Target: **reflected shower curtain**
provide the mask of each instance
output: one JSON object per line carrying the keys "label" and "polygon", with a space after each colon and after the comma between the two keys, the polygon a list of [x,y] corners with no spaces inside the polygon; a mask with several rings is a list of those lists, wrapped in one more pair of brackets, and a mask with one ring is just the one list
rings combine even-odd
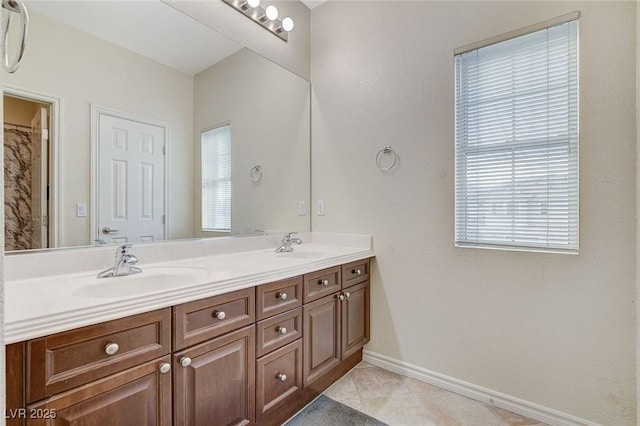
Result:
{"label": "reflected shower curtain", "polygon": [[32,130],[23,126],[10,125],[5,123],[4,130],[4,153],[5,229],[5,250],[21,250],[33,248],[33,228],[34,224],[32,206]]}

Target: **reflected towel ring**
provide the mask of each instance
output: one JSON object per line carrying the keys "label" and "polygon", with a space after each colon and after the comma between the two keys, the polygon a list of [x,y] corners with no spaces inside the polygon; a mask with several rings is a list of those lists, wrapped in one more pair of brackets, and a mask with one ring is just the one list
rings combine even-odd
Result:
{"label": "reflected towel ring", "polygon": [[263,172],[261,166],[259,165],[255,165],[250,171],[250,175],[251,181],[255,184],[260,184],[262,181],[263,176]]}
{"label": "reflected towel ring", "polygon": [[[2,66],[5,71],[9,73],[14,73],[18,68],[23,58],[26,46],[28,34],[29,20],[27,9],[21,0],[2,0],[2,8],[8,11],[6,19],[3,17],[4,34],[2,34],[4,55],[3,53]],[[13,64],[10,63],[9,54],[9,31],[12,19],[12,13],[16,13],[20,15],[21,19],[21,38],[19,50]]]}
{"label": "reflected towel ring", "polygon": [[[379,169],[384,172],[388,171],[392,169],[396,166],[398,158],[397,154],[390,146],[386,146],[377,153],[376,158],[376,164]],[[382,163],[382,159],[384,154],[390,154],[392,157],[392,163],[387,167],[383,167],[381,163]]]}

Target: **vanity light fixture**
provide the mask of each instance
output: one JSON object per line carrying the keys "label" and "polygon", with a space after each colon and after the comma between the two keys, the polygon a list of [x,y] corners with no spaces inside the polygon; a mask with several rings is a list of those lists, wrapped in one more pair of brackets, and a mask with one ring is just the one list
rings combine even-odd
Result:
{"label": "vanity light fixture", "polygon": [[266,7],[265,12],[266,15],[269,20],[273,21],[277,19],[279,13],[277,7],[273,5],[270,5]]}
{"label": "vanity light fixture", "polygon": [[260,0],[248,0],[241,2],[240,7],[240,9],[242,9],[244,11],[250,8],[251,7],[256,7],[260,6]]}
{"label": "vanity light fixture", "polygon": [[279,37],[286,42],[288,39],[288,33],[294,29],[294,22],[292,18],[288,17],[283,18],[282,20],[278,19],[279,12],[276,6],[270,4],[264,8],[260,5],[260,0],[223,0],[225,3]]}

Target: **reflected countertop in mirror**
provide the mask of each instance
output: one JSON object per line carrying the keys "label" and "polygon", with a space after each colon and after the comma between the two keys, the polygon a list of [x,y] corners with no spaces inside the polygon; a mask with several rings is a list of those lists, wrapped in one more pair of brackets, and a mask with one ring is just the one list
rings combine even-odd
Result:
{"label": "reflected countertop in mirror", "polygon": [[[22,66],[16,74],[3,75],[5,136],[5,215],[8,250],[82,246],[100,244],[255,234],[263,231],[310,230],[310,174],[310,83],[160,1],[125,2],[25,1],[31,16],[30,38]],[[228,128],[226,147],[210,141],[211,129]],[[203,217],[224,218],[208,222]]]}

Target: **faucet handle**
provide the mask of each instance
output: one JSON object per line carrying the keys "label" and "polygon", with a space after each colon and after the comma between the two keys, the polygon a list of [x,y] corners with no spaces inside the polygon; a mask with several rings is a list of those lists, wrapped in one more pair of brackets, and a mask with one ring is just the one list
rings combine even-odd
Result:
{"label": "faucet handle", "polygon": [[283,238],[283,241],[288,241],[290,240],[292,235],[296,235],[299,233],[295,232],[289,232],[285,234]]}

